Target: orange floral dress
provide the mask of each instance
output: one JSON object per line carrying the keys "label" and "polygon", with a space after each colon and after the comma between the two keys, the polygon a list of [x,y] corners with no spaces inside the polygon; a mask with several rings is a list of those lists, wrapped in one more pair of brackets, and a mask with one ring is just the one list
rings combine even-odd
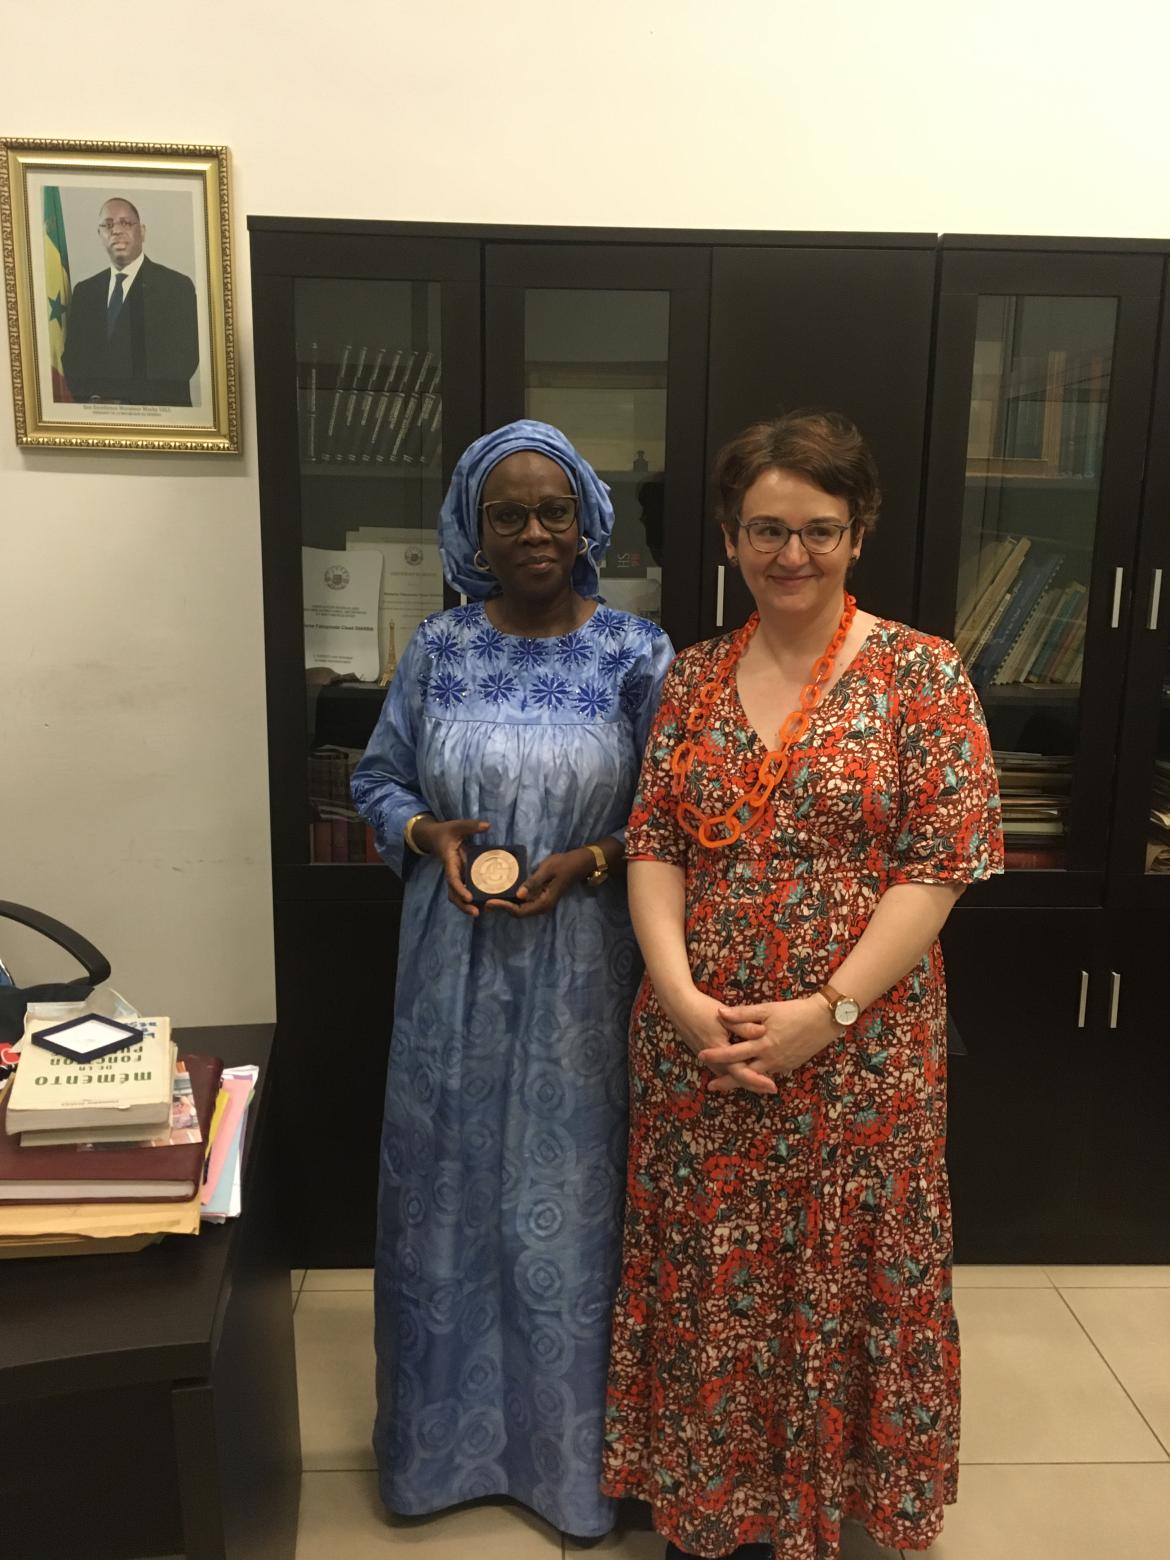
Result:
{"label": "orange floral dress", "polygon": [[[819,1053],[769,1095],[706,1093],[708,1075],[678,1037],[644,979],[630,1027],[631,1121],[623,1270],[614,1313],[602,1490],[650,1503],[657,1529],[686,1551],[713,1558],[751,1541],[772,1544],[778,1560],[826,1560],[839,1554],[841,1521],[852,1517],[892,1548],[926,1549],[957,1491],[959,1341],[951,1294],[951,1217],[945,1164],[946,996],[939,944],[864,1013],[848,1035]],[[901,883],[971,883],[1003,868],[999,797],[982,711],[953,646],[894,622],[878,620],[843,675],[822,699],[760,823],[728,848],[704,848],[677,825],[670,764],[698,690],[729,649],[726,637],[685,651],[672,666],[647,747],[627,839],[628,856],[672,863],[685,870],[687,950],[696,986],[730,1005],[797,998],[824,984],[860,937],[885,889]],[[766,749],[748,723],[732,676],[715,703],[682,795],[710,816],[751,785]]]}

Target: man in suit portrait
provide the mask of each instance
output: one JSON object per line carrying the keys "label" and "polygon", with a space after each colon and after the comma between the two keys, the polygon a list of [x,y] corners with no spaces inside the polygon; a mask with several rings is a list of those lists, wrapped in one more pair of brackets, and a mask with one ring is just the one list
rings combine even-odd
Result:
{"label": "man in suit portrait", "polygon": [[191,406],[190,381],[199,363],[196,293],[188,276],[151,260],[145,253],[146,229],[133,202],[115,197],[105,202],[99,214],[98,233],[111,261],[109,267],[75,285],[66,318],[63,368],[74,400],[177,406]]}

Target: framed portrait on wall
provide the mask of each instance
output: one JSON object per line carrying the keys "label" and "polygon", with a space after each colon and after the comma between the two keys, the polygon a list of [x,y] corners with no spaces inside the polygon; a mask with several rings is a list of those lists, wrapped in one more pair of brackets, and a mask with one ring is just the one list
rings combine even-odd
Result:
{"label": "framed portrait on wall", "polygon": [[239,418],[232,313],[228,151],[225,147],[0,138],[0,209],[17,443],[29,447],[239,453]]}

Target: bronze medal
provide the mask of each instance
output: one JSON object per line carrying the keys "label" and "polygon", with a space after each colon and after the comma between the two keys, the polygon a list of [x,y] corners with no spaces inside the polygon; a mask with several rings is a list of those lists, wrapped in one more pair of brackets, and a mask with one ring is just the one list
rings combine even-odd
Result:
{"label": "bronze medal", "polygon": [[489,897],[504,894],[516,886],[520,873],[519,861],[510,851],[499,848],[491,848],[478,853],[471,862],[469,872],[471,885],[482,894]]}

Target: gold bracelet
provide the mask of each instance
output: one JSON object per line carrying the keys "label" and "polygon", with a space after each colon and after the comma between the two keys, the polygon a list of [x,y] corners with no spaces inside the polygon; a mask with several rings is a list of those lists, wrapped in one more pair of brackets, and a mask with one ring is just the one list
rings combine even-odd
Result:
{"label": "gold bracelet", "polygon": [[419,821],[431,815],[425,811],[412,816],[405,825],[403,832],[404,843],[414,853],[420,855],[427,854],[414,841],[414,828]]}
{"label": "gold bracelet", "polygon": [[595,862],[594,870],[584,879],[586,884],[592,887],[598,887],[607,880],[609,868],[603,849],[598,844],[590,843],[584,847],[592,854]]}

